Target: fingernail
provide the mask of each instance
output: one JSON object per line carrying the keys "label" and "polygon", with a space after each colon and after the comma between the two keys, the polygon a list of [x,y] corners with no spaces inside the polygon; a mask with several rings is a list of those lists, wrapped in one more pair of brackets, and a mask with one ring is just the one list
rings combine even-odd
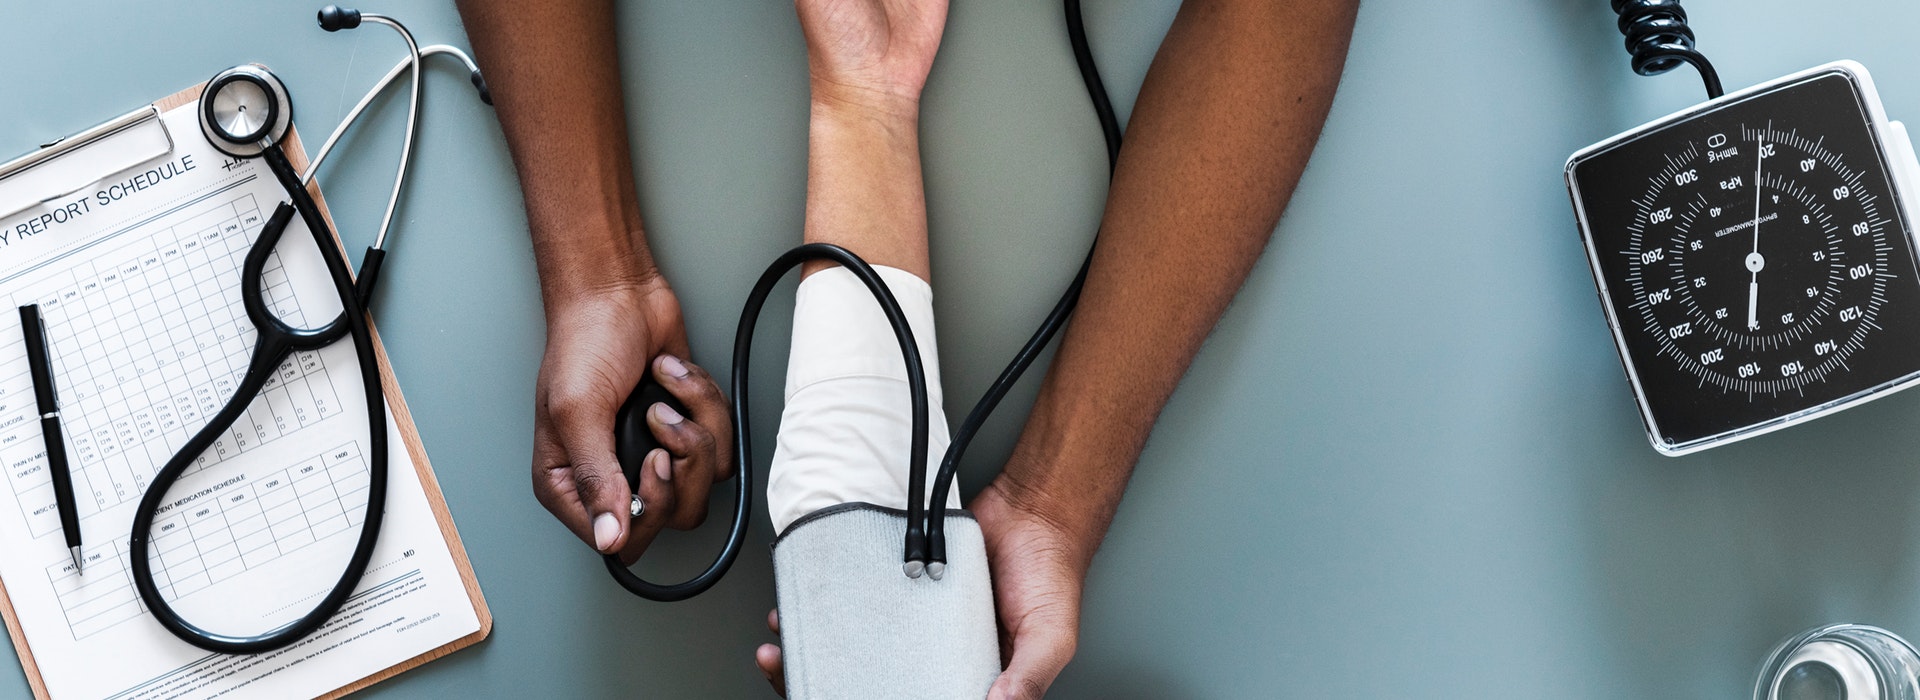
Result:
{"label": "fingernail", "polygon": [[679,413],[665,403],[657,403],[652,406],[656,416],[662,423],[673,425],[680,424],[685,419]]}
{"label": "fingernail", "polygon": [[619,535],[620,527],[617,517],[610,513],[604,513],[596,517],[594,524],[594,532],[597,549],[603,552],[610,550]]}
{"label": "fingernail", "polygon": [[671,481],[671,463],[664,449],[656,449],[647,457],[655,464],[655,472],[662,481]]}
{"label": "fingernail", "polygon": [[689,372],[685,365],[678,359],[671,355],[664,354],[660,356],[660,363],[663,370],[669,375],[676,378],[685,378]]}

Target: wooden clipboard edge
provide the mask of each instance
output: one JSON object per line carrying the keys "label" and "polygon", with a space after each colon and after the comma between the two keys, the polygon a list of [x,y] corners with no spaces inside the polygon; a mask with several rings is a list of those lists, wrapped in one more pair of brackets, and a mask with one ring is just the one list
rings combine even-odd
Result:
{"label": "wooden clipboard edge", "polygon": [[[418,432],[392,370],[389,359],[376,329],[371,329],[384,392],[408,452],[414,462],[417,476],[456,566],[480,626],[477,631],[326,693],[321,698],[335,700],[480,642],[489,636],[493,627],[493,619]],[[0,614],[31,690],[38,700],[50,700],[50,696],[4,583],[0,580]],[[153,102],[162,113],[197,100],[205,86],[199,84]],[[296,130],[291,127],[282,147],[297,171],[307,166],[307,157]],[[318,185],[316,181],[307,187],[331,227],[334,222]],[[345,252],[344,244],[335,234],[335,242]]]}
{"label": "wooden clipboard edge", "polygon": [[4,584],[0,584],[0,617],[4,617],[8,633],[22,666],[24,674],[35,697],[39,700],[49,700],[49,694],[16,615],[13,605],[5,590]]}

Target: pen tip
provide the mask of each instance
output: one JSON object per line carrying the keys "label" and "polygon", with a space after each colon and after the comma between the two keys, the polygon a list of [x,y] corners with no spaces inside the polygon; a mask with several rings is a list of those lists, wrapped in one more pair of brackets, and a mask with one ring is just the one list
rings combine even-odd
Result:
{"label": "pen tip", "polygon": [[76,568],[76,573],[83,573],[83,567],[80,547],[75,546],[70,548],[72,560]]}

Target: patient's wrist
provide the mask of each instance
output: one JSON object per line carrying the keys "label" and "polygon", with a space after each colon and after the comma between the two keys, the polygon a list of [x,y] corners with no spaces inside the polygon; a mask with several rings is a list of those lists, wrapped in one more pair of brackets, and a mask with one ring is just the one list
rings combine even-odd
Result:
{"label": "patient's wrist", "polygon": [[872,88],[814,80],[811,89],[811,106],[814,119],[849,119],[912,126],[918,121],[919,92],[907,93],[889,89]]}
{"label": "patient's wrist", "polygon": [[[856,170],[870,175],[883,172],[890,174],[880,179],[886,182],[901,183],[897,178],[909,170],[918,173],[918,117],[916,104],[854,101],[816,96],[811,107],[809,130],[810,157],[816,166],[822,163],[858,164]],[[897,201],[916,193],[873,190],[866,193],[883,201]],[[810,168],[809,178],[826,174]],[[912,184],[915,191],[920,186],[916,179]]]}

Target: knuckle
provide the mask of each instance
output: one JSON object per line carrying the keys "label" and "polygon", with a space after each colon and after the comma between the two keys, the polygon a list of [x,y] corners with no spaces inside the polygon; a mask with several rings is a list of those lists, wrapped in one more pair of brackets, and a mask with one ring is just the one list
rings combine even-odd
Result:
{"label": "knuckle", "polygon": [[688,430],[690,441],[690,452],[699,455],[708,455],[714,453],[717,442],[713,434],[709,431],[697,425],[693,425]]}
{"label": "knuckle", "polygon": [[557,496],[550,484],[545,483],[537,473],[532,480],[532,491],[535,498],[544,508],[551,512],[557,511],[558,505]]}
{"label": "knuckle", "polygon": [[575,484],[581,495],[583,500],[593,500],[612,489],[611,479],[599,470],[580,468],[585,465],[576,465],[574,477]]}
{"label": "knuckle", "polygon": [[547,411],[556,426],[564,426],[589,417],[591,413],[599,410],[603,400],[602,393],[586,383],[575,381],[557,381],[548,389],[547,402]]}
{"label": "knuckle", "polygon": [[1048,685],[1033,677],[1029,676],[1018,680],[1021,700],[1043,698],[1048,689]]}
{"label": "knuckle", "polygon": [[579,418],[586,409],[587,402],[585,394],[580,393],[556,391],[549,396],[548,411],[553,420],[557,424],[568,424]]}
{"label": "knuckle", "polygon": [[677,510],[678,502],[677,494],[670,488],[666,488],[664,484],[655,482],[642,486],[642,497],[647,505],[647,512],[642,516],[642,520],[650,520],[654,522],[663,522],[668,520],[668,516]]}
{"label": "knuckle", "polygon": [[711,384],[711,379],[709,374],[704,367],[684,358],[681,358],[681,363],[688,371],[687,379],[699,380],[704,384]]}
{"label": "knuckle", "polygon": [[1077,633],[1070,631],[1065,634],[1055,650],[1057,665],[1062,668],[1077,654]]}
{"label": "knuckle", "polygon": [[718,385],[703,368],[687,363],[688,375],[680,380],[695,403],[712,404],[724,401]]}
{"label": "knuckle", "polygon": [[725,401],[724,393],[717,381],[704,370],[696,368],[690,371],[689,379],[697,401],[710,404],[719,404]]}

